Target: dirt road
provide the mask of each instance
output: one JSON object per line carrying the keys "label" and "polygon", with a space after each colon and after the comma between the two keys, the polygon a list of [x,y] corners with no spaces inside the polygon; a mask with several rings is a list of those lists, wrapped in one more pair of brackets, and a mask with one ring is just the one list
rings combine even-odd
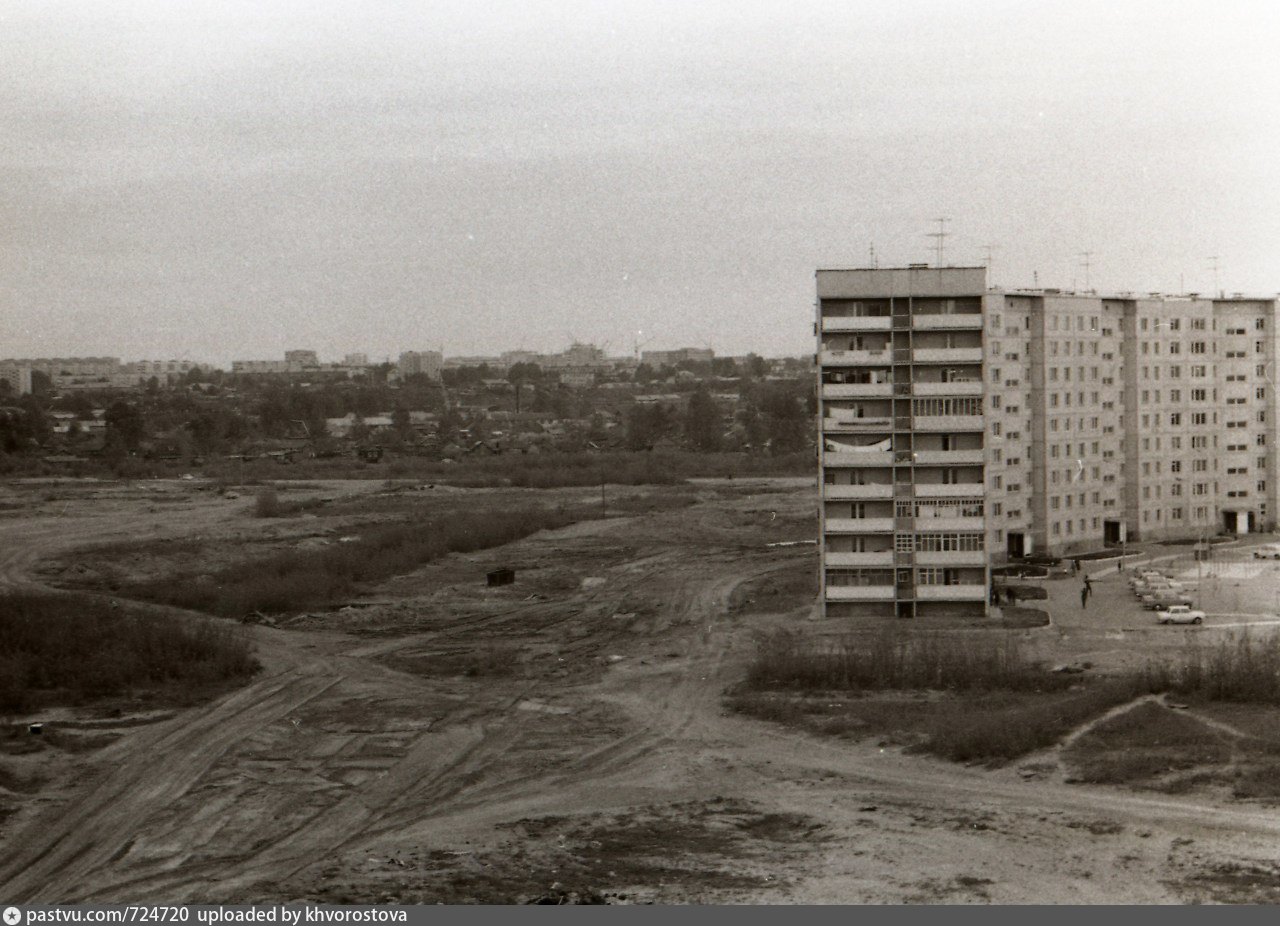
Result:
{"label": "dirt road", "polygon": [[[962,768],[866,743],[824,740],[725,713],[721,693],[738,678],[759,628],[807,618],[803,600],[781,614],[740,605],[747,591],[809,567],[813,548],[767,549],[773,524],[808,516],[811,488],[763,483],[680,510],[580,524],[474,557],[469,569],[522,558],[547,575],[545,592],[471,608],[430,570],[395,587],[423,585],[377,634],[351,635],[336,620],[296,630],[253,629],[265,670],[252,684],[214,703],[130,731],[100,752],[80,757],[0,829],[0,895],[17,902],[287,900],[515,900],[570,888],[633,900],[741,900],[769,902],[1158,902],[1272,898],[1280,820],[1262,808],[1066,785],[1059,774]],[[0,584],[31,585],[34,565],[64,549],[144,528],[174,534],[211,529],[237,516],[215,502],[195,502],[181,513],[132,512],[125,500],[76,517],[48,515],[0,524]],[[492,678],[406,670],[471,647],[517,645],[523,657],[517,672]]]}

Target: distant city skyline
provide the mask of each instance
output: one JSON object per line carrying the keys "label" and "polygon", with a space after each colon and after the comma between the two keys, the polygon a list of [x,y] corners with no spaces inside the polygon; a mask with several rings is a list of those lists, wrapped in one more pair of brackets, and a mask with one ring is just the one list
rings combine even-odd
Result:
{"label": "distant city skyline", "polygon": [[450,355],[484,355],[515,347],[551,352],[578,338],[624,355],[649,338],[653,347],[710,346],[722,354],[802,355],[810,350],[814,269],[931,261],[970,265],[991,258],[993,281],[1008,286],[1271,293],[1280,285],[1280,98],[1268,88],[1280,9],[1266,3],[899,3],[534,3],[388,2],[369,8],[332,1],[42,4],[0,1],[0,125],[6,186],[0,201],[0,354],[194,358],[224,365],[305,345],[328,357],[443,348]]}

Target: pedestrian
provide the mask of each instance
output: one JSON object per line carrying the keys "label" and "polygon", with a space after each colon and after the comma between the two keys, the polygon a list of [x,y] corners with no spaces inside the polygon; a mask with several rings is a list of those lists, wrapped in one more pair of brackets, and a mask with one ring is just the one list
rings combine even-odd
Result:
{"label": "pedestrian", "polygon": [[1081,591],[1081,606],[1084,610],[1087,606],[1087,601],[1089,594],[1089,590],[1087,586],[1082,586]]}
{"label": "pedestrian", "polygon": [[1087,574],[1084,578],[1084,585],[1086,590],[1091,594],[1092,592],[1092,586],[1090,578]]}
{"label": "pedestrian", "polygon": [[1119,574],[1123,572],[1124,565],[1122,557],[1118,562],[1117,567],[1117,573]]}
{"label": "pedestrian", "polygon": [[1078,558],[1073,559],[1072,565],[1072,569],[1074,574],[1079,574],[1080,570],[1080,562]]}

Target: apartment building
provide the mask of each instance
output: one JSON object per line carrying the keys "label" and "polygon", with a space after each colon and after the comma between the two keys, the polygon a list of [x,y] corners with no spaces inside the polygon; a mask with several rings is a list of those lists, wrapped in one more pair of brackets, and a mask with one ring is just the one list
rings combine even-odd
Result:
{"label": "apartment building", "polygon": [[903,269],[821,270],[817,274],[822,498],[822,597],[831,616],[973,613],[984,609],[989,564],[1037,552],[1068,554],[1136,540],[1194,538],[1225,531],[1242,533],[1273,528],[1276,509],[1276,299],[988,290],[983,268],[934,268],[918,265]]}
{"label": "apartment building", "polygon": [[984,613],[988,590],[985,490],[987,456],[984,371],[985,271],[981,268],[911,269],[818,272],[819,398],[820,427],[822,594],[828,616]]}

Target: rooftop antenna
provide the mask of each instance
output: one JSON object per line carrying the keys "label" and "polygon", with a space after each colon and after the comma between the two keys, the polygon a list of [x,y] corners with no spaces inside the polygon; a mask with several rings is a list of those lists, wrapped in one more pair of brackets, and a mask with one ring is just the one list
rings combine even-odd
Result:
{"label": "rooftop antenna", "polygon": [[939,231],[929,233],[925,236],[931,237],[936,239],[935,249],[936,257],[936,266],[942,267],[945,253],[945,239],[951,234],[946,231],[946,224],[950,221],[949,217],[940,217],[934,220],[939,224]]}
{"label": "rooftop antenna", "polygon": [[1220,287],[1219,274],[1219,257],[1216,255],[1209,257],[1210,265],[1213,272],[1214,280],[1214,291],[1220,298],[1223,294]]}
{"label": "rooftop antenna", "polygon": [[988,244],[979,246],[985,251],[985,255],[983,259],[983,264],[987,271],[988,276],[990,279],[993,262],[993,252],[997,249],[995,245]]}
{"label": "rooftop antenna", "polygon": [[1091,290],[1091,285],[1090,281],[1091,259],[1094,253],[1091,251],[1085,251],[1078,254],[1081,260],[1080,265],[1084,270],[1085,276],[1085,290]]}
{"label": "rooftop antenna", "polygon": [[870,264],[873,269],[878,269],[878,265],[874,242],[871,242],[869,250]]}

